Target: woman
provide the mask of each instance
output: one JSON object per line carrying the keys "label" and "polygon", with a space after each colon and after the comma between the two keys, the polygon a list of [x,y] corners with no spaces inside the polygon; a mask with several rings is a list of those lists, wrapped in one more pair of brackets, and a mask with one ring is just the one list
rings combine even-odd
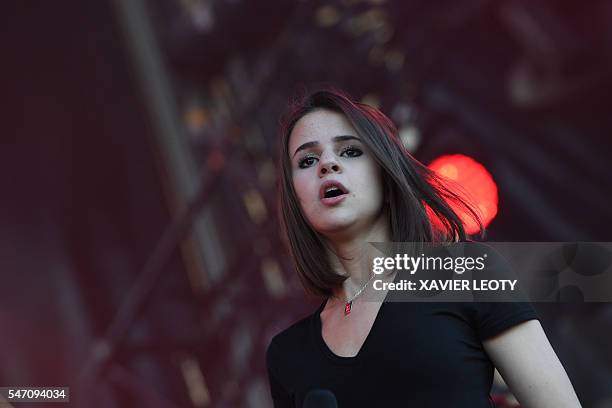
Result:
{"label": "woman", "polygon": [[317,311],[275,336],[267,350],[267,365],[274,407],[330,406],[351,407],[491,407],[490,390],[495,365],[524,407],[579,407],[580,403],[563,368],[551,347],[531,306],[523,303],[414,303],[368,302],[363,299],[373,275],[363,262],[368,242],[442,242],[465,241],[467,237],[461,221],[448,205],[451,200],[477,219],[477,214],[423,165],[410,156],[399,141],[396,128],[383,113],[366,105],[354,102],[339,91],[325,90],[308,95],[293,108],[282,127],[280,198],[281,224],[285,231],[296,269],[305,288],[325,299]]}

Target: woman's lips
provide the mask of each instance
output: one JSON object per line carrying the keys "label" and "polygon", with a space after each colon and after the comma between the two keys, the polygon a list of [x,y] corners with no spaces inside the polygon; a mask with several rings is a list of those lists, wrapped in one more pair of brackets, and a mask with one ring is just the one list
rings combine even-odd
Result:
{"label": "woman's lips", "polygon": [[322,197],[321,201],[324,205],[329,206],[334,206],[338,204],[344,200],[347,196],[347,194],[343,194],[335,197],[323,198]]}
{"label": "woman's lips", "polygon": [[[349,192],[343,184],[336,180],[325,180],[320,187],[319,192],[320,199],[323,205],[330,206],[335,206],[341,203],[345,199]],[[332,197],[325,197],[325,191],[330,187],[335,187],[340,190],[342,194]]]}
{"label": "woman's lips", "polygon": [[338,189],[343,193],[341,194],[347,194],[350,192],[349,191],[343,184],[336,180],[325,180],[321,185],[319,191],[319,196],[321,200],[325,199],[325,192],[328,188],[332,187],[336,187]]}

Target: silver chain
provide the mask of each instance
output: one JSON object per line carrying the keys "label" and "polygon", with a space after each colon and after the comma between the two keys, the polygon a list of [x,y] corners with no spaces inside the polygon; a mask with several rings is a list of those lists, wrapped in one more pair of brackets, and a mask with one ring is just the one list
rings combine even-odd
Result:
{"label": "silver chain", "polygon": [[374,272],[371,277],[369,279],[358,292],[349,299],[347,299],[345,303],[350,303],[362,293],[370,282],[371,282],[375,275]]}

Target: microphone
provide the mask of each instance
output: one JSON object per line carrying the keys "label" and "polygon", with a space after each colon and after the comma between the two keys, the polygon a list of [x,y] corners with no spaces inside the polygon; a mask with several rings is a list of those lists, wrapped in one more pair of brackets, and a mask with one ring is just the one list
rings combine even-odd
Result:
{"label": "microphone", "polygon": [[337,400],[335,396],[331,391],[324,389],[313,389],[307,393],[303,403],[303,408],[338,408]]}

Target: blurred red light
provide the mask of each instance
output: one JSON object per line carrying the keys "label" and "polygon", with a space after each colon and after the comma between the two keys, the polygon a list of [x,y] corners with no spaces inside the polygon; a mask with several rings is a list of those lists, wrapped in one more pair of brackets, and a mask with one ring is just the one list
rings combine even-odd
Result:
{"label": "blurred red light", "polygon": [[[440,175],[459,185],[463,190],[451,187],[453,183],[449,183],[449,187],[456,193],[469,202],[478,211],[483,223],[485,227],[494,219],[497,214],[498,208],[498,193],[497,186],[492,176],[482,164],[467,156],[459,154],[452,155],[444,155],[432,161],[428,167]],[[459,207],[455,204],[451,202],[451,206],[459,216],[463,222],[467,232],[471,234],[478,232],[478,226],[475,221],[471,218]]]}

